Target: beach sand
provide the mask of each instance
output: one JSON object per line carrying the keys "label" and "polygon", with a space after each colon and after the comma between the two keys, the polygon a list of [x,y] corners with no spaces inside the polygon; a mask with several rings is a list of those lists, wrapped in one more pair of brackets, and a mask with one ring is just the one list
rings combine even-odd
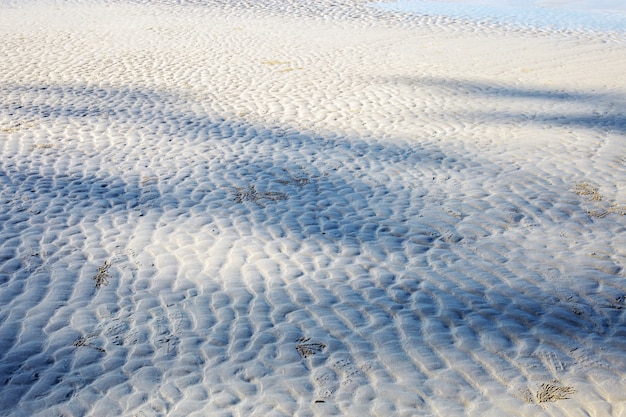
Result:
{"label": "beach sand", "polygon": [[356,1],[162,1],[156,2],[106,1],[0,1],[0,280],[0,416],[41,416],[626,416],[626,40],[621,34],[522,28],[468,20],[387,12]]}

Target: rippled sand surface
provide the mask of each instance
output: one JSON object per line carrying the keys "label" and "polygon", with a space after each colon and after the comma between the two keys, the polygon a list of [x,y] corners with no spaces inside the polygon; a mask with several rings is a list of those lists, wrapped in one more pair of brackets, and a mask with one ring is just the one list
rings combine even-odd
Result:
{"label": "rippled sand surface", "polygon": [[0,1],[0,264],[0,415],[5,416],[554,416],[618,416],[626,413],[626,40],[611,34],[523,29],[447,17],[385,12],[363,2],[337,1],[4,1]]}

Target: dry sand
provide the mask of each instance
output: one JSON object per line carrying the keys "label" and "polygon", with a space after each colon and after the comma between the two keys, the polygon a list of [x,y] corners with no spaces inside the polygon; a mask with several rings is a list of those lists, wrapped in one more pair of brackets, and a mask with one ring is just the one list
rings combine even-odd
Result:
{"label": "dry sand", "polygon": [[7,416],[549,416],[626,416],[626,370],[626,39],[620,34],[523,29],[435,16],[412,17],[380,11],[362,2],[332,1],[24,1],[0,1],[0,415]]}

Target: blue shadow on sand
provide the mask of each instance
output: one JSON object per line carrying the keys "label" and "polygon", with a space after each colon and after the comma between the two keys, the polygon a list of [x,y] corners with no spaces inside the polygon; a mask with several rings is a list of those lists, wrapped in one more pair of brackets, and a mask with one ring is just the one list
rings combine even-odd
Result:
{"label": "blue shadow on sand", "polygon": [[529,87],[525,88],[517,86],[495,85],[473,81],[458,79],[424,78],[413,77],[396,77],[382,81],[396,85],[405,85],[417,88],[433,88],[440,89],[448,94],[466,95],[470,97],[491,97],[503,99],[537,100],[537,108],[542,109],[552,104],[557,108],[562,104],[567,103],[576,104],[572,113],[552,112],[529,107],[528,112],[523,114],[507,111],[472,112],[460,114],[460,120],[471,123],[477,120],[495,123],[509,123],[513,121],[520,121],[545,126],[562,126],[589,130],[614,131],[618,133],[626,133],[626,114],[623,110],[626,102],[626,98],[618,93],[609,95],[605,93],[577,91],[568,91],[560,89],[542,89]]}
{"label": "blue shadow on sand", "polygon": [[[204,341],[222,337],[219,327],[254,326],[248,304],[267,306],[262,315],[285,335],[285,344],[293,334],[328,333],[327,344],[351,357],[354,363],[394,359],[377,370],[382,375],[397,366],[415,374],[414,395],[433,395],[426,373],[438,371],[448,359],[440,356],[438,341],[456,339],[458,357],[470,354],[462,346],[481,350],[481,332],[490,340],[502,340],[500,356],[504,364],[520,346],[558,346],[566,338],[570,350],[598,344],[621,349],[624,343],[610,337],[617,328],[624,326],[623,314],[593,305],[591,299],[572,295],[582,316],[541,287],[537,265],[519,264],[509,269],[504,229],[519,227],[519,217],[491,232],[461,232],[460,226],[482,222],[499,203],[488,198],[471,202],[466,217],[443,213],[451,188],[437,179],[487,175],[490,179],[507,177],[506,168],[446,152],[436,146],[317,134],[282,126],[264,126],[191,108],[195,105],[175,95],[153,91],[82,86],[12,86],[0,86],[0,114],[51,130],[49,141],[55,142],[53,127],[73,125],[87,137],[76,141],[63,135],[63,146],[19,152],[0,161],[1,241],[0,278],[0,415],[30,415],[64,403],[81,410],[78,399],[100,375],[80,372],[107,357],[110,351],[125,351],[115,369],[126,369],[132,358],[133,341],[127,336],[107,339],[106,330],[99,335],[100,345],[68,345],[95,330],[80,322],[85,311],[94,312],[100,303],[132,307],[136,296],[149,305],[161,305],[164,295],[153,286],[151,272],[112,276],[110,285],[97,291],[91,276],[112,254],[105,246],[116,238],[104,230],[107,226],[152,232],[172,224],[193,236],[205,228],[194,226],[193,218],[208,215],[216,223],[234,224],[241,240],[266,235],[267,243],[286,238],[301,244],[312,243],[320,252],[353,257],[353,265],[304,270],[282,285],[247,288],[245,278],[239,284],[250,297],[239,298],[215,277],[205,276],[207,289],[197,287],[183,276],[170,276],[169,280],[187,282],[180,304],[216,312],[231,309],[230,324],[211,318],[206,328],[189,328],[175,337]],[[561,189],[529,175],[529,190],[519,189],[519,210],[538,227],[562,220],[550,212],[562,202]],[[162,376],[192,349],[209,352],[228,363],[233,345],[260,361],[270,361],[258,349],[258,335],[252,334],[214,344],[172,344],[160,364]],[[433,80],[417,80],[471,92],[553,100],[594,100],[594,95],[506,88]],[[558,120],[575,128],[598,128],[597,119],[570,115]],[[470,247],[494,238],[494,257],[482,257]],[[353,279],[335,279],[332,271],[351,268],[360,270]],[[615,114],[603,123],[624,132],[624,117]],[[386,166],[412,175],[393,177],[380,170]],[[119,385],[130,385],[131,374],[119,374]],[[101,155],[99,163],[81,166],[81,158],[97,159]],[[458,374],[458,383],[472,384],[465,375]],[[290,306],[278,306],[271,300],[289,300]],[[259,325],[255,327],[268,338],[273,333]],[[540,123],[551,123],[551,116],[537,116]],[[572,216],[584,216],[582,209],[574,207]],[[123,287],[139,288],[145,282],[140,295]],[[202,365],[188,371],[202,376]],[[561,358],[569,353],[552,347]],[[514,281],[517,274],[534,278]],[[124,411],[113,406],[112,414]]]}

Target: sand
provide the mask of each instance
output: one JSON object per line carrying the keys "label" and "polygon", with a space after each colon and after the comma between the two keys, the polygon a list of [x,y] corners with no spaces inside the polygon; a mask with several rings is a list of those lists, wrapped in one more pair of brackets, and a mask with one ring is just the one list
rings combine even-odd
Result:
{"label": "sand", "polygon": [[356,1],[5,1],[0,2],[0,278],[0,416],[625,416],[626,402],[626,39],[622,33],[528,28],[444,16],[399,14]]}

